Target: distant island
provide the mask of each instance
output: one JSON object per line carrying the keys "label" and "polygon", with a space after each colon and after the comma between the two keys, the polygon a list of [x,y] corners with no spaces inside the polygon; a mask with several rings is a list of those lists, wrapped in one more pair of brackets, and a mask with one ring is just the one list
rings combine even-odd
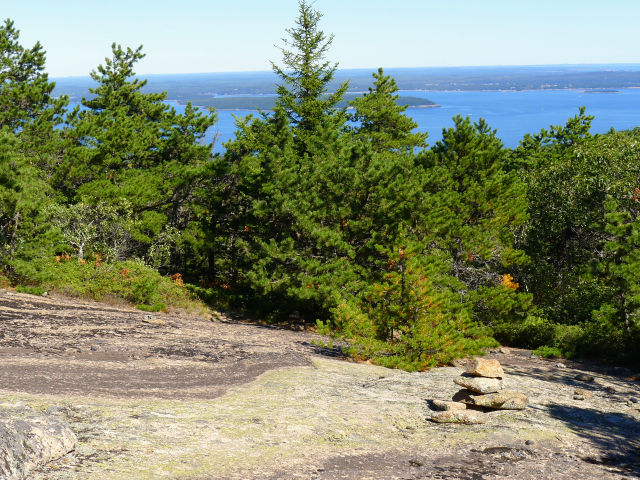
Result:
{"label": "distant island", "polygon": [[[629,88],[640,88],[640,64],[608,65],[563,65],[529,66],[472,67],[389,68],[384,70],[395,79],[401,91],[399,103],[413,108],[438,106],[426,98],[403,96],[402,91],[509,91],[559,89],[574,89],[583,90],[587,93],[614,93],[614,89]],[[271,71],[256,72],[195,73],[191,74],[158,74],[140,75],[149,81],[144,90],[148,92],[167,92],[167,99],[183,104],[190,102],[195,105],[223,110],[268,110],[273,108],[275,88],[278,79]],[[372,84],[371,69],[345,69],[336,71],[334,80],[327,87],[334,89],[347,80],[351,92],[366,92]],[[54,95],[68,94],[72,102],[77,102],[83,97],[90,97],[88,89],[94,85],[89,77],[54,78],[56,85]],[[345,99],[342,106],[360,94],[350,92]]]}
{"label": "distant island", "polygon": [[[230,96],[220,97],[202,96],[188,99],[171,99],[181,104],[185,104],[189,101],[193,104],[200,107],[212,107],[218,110],[272,110],[275,106],[276,97],[272,96]],[[436,103],[428,99],[412,96],[400,96],[396,102],[400,105],[405,105],[411,108],[427,108],[440,107]],[[347,93],[338,105],[340,108],[349,107],[349,102],[363,95],[362,93]]]}
{"label": "distant island", "polygon": [[615,93],[619,93],[619,90],[612,89],[608,89],[602,88],[604,89],[592,89],[586,90],[582,93],[593,94],[604,94]]}

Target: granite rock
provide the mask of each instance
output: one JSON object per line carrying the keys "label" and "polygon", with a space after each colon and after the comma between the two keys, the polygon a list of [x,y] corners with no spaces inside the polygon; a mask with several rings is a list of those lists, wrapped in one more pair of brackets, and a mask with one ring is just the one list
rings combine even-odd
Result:
{"label": "granite rock", "polygon": [[438,423],[456,423],[469,425],[472,424],[478,424],[485,423],[485,419],[478,413],[468,411],[455,410],[451,411],[445,411],[434,413],[431,417],[431,421]]}
{"label": "granite rock", "polygon": [[501,378],[504,376],[504,372],[499,362],[494,359],[478,358],[470,359],[467,365],[466,373],[471,376],[491,378]]}
{"label": "granite rock", "polygon": [[469,390],[463,389],[458,392],[453,396],[453,400],[468,404],[492,409],[505,410],[523,410],[528,404],[528,398],[520,392],[508,390],[504,390],[500,392],[483,395],[477,394]]}
{"label": "granite rock", "polygon": [[74,449],[77,441],[76,437],[65,420],[59,417],[51,416],[40,416],[21,419],[0,418],[0,480],[20,480],[26,477],[32,470],[53,460],[61,457]]}
{"label": "granite rock", "polygon": [[476,377],[468,375],[463,375],[453,380],[455,384],[477,393],[485,394],[499,392],[502,388],[502,379],[498,378],[494,378]]}

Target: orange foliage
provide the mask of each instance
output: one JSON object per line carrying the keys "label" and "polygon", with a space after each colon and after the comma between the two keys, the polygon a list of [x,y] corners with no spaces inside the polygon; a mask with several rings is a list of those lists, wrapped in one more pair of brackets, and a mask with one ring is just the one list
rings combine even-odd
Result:
{"label": "orange foliage", "polygon": [[68,261],[71,259],[71,255],[64,253],[66,254],[58,255],[56,257],[56,263],[60,263],[62,261]]}
{"label": "orange foliage", "polygon": [[511,274],[504,274],[502,278],[501,284],[504,286],[513,290],[517,290],[519,287],[519,283],[515,282]]}
{"label": "orange foliage", "polygon": [[174,284],[178,286],[179,287],[183,287],[184,285],[183,278],[182,280],[182,275],[179,273],[174,273],[176,274],[172,274],[170,277]]}

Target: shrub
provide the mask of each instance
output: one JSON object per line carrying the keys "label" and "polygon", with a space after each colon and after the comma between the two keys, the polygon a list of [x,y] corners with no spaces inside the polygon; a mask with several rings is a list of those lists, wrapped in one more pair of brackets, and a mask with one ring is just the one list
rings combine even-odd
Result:
{"label": "shrub", "polygon": [[320,332],[337,335],[347,341],[346,353],[356,358],[368,358],[383,366],[408,370],[424,370],[439,365],[447,364],[454,359],[470,355],[481,354],[483,349],[498,344],[489,335],[489,329],[480,327],[472,318],[470,305],[461,302],[461,297],[456,291],[458,280],[447,274],[448,262],[434,256],[430,258],[404,248],[387,252],[387,271],[379,281],[364,288],[361,296],[347,298],[333,310],[333,328],[319,322]]}
{"label": "shrub", "polygon": [[15,273],[22,283],[32,284],[43,292],[46,290],[76,297],[81,297],[101,301],[107,298],[121,299],[150,311],[165,311],[178,309],[203,313],[207,309],[189,291],[168,277],[162,276],[155,270],[139,261],[128,261],[105,263],[100,255],[86,260],[67,256],[35,259],[23,270],[18,263]]}
{"label": "shrub", "polygon": [[33,295],[42,296],[45,292],[46,294],[46,289],[40,286],[33,286],[17,285],[16,287],[16,291],[20,293],[25,293]]}
{"label": "shrub", "polygon": [[563,357],[563,352],[559,348],[555,347],[546,346],[542,346],[533,351],[534,354],[544,358],[558,358]]}
{"label": "shrub", "polygon": [[509,345],[527,348],[535,348],[553,344],[556,332],[556,325],[544,318],[530,315],[520,322],[508,323],[501,323],[494,328],[495,335],[498,340]]}

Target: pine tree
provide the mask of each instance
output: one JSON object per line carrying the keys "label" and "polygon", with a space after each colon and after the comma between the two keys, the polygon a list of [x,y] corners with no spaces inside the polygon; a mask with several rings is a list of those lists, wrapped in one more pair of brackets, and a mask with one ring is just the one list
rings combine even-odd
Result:
{"label": "pine tree", "polygon": [[350,103],[356,111],[349,118],[359,126],[353,128],[354,134],[370,143],[375,152],[382,152],[388,150],[400,150],[412,152],[415,148],[426,148],[427,133],[412,133],[418,126],[413,120],[405,115],[407,105],[398,105],[397,85],[394,79],[385,75],[383,69],[379,68],[377,73],[372,74],[375,80],[373,87],[369,87],[369,91],[363,97],[357,98]]}
{"label": "pine tree", "polygon": [[38,222],[38,215],[42,207],[53,193],[41,170],[33,159],[20,152],[21,141],[13,134],[3,129],[0,133],[0,261],[6,265],[21,248],[24,243],[32,241],[36,226]]}
{"label": "pine tree", "polygon": [[[69,117],[69,127],[65,133],[69,146],[66,160],[57,171],[56,185],[73,202],[82,201],[94,206],[105,200],[118,205],[123,198],[130,201],[136,220],[137,230],[131,234],[139,246],[138,255],[142,257],[157,235],[167,236],[167,229],[180,229],[192,244],[201,236],[193,210],[196,201],[193,191],[202,176],[211,155],[211,145],[201,144],[206,131],[216,120],[215,114],[205,115],[190,105],[186,106],[184,114],[179,114],[165,103],[166,93],[142,93],[147,81],[135,78],[134,65],[144,57],[140,46],[135,50],[112,44],[112,56],[90,74],[98,85],[89,90],[95,97],[83,100],[84,109],[76,108]],[[182,255],[182,262],[188,257]],[[179,263],[176,256],[174,264]]]}
{"label": "pine tree", "polygon": [[[513,320],[514,307],[522,319],[526,314],[523,307],[530,301],[525,297],[514,305],[512,298],[512,290],[501,285],[504,274],[517,272],[518,266],[528,262],[524,252],[517,247],[516,240],[523,235],[523,228],[527,219],[527,207],[523,184],[514,172],[505,172],[507,153],[495,132],[482,120],[474,124],[467,118],[455,116],[453,128],[443,130],[443,137],[424,158],[427,171],[425,189],[432,195],[434,208],[424,212],[421,220],[426,238],[431,239],[432,244],[448,253],[452,261],[452,274],[465,285],[464,292],[467,300],[476,304],[475,312],[478,319],[488,324]],[[486,313],[497,310],[489,308],[488,303],[495,305],[495,297],[503,298],[505,310],[497,318]]]}
{"label": "pine tree", "polygon": [[38,227],[38,215],[42,206],[53,194],[47,180],[58,160],[60,152],[59,131],[54,128],[60,124],[68,101],[66,97],[55,99],[51,95],[55,85],[49,81],[45,69],[45,53],[39,42],[29,49],[20,44],[18,31],[11,20],[6,20],[0,28],[0,244],[2,260],[5,265],[21,253],[25,244],[33,244],[33,238]]}
{"label": "pine tree", "polygon": [[341,127],[344,122],[344,115],[337,107],[348,87],[348,82],[343,83],[333,92],[328,91],[338,64],[333,64],[324,58],[333,40],[333,35],[328,36],[318,27],[322,15],[305,0],[299,2],[299,14],[294,28],[286,30],[290,38],[283,38],[284,46],[280,48],[283,56],[283,66],[281,67],[272,62],[273,69],[282,81],[276,88],[278,106],[284,109],[295,131],[298,145],[302,152],[315,133],[324,128]]}
{"label": "pine tree", "polygon": [[55,84],[48,81],[48,76],[44,70],[46,58],[44,50],[38,41],[32,48],[24,48],[19,42],[19,31],[15,27],[13,21],[7,19],[0,28],[0,128],[6,128],[24,138],[21,150],[32,153],[36,149],[45,147],[54,133],[53,127],[61,123],[65,108],[68,103],[68,98],[63,96],[57,99],[51,96]]}

